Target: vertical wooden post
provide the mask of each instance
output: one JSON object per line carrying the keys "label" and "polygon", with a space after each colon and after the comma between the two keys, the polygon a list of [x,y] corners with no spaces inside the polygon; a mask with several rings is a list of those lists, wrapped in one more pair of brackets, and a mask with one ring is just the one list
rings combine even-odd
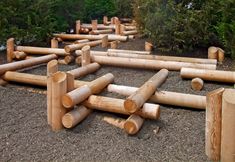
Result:
{"label": "vertical wooden post", "polygon": [[104,35],[106,36],[103,36],[102,41],[102,46],[103,48],[108,47],[108,35]]}
{"label": "vertical wooden post", "polygon": [[148,42],[145,42],[145,51],[147,51],[151,52],[153,49],[153,44]]}
{"label": "vertical wooden post", "polygon": [[115,33],[116,35],[120,35],[120,30],[121,22],[118,20],[116,20],[115,25]]}
{"label": "vertical wooden post", "polygon": [[107,16],[103,16],[103,24],[106,25],[108,24],[108,17]]}
{"label": "vertical wooden post", "polygon": [[205,136],[206,140],[205,144],[206,154],[210,160],[214,161],[218,161],[220,160],[221,142],[221,130],[222,110],[222,97],[224,90],[224,88],[220,88],[220,89],[215,90],[207,94],[206,99],[207,100],[206,107],[206,129]]}
{"label": "vertical wooden post", "polygon": [[125,30],[125,25],[121,24],[120,27],[120,35],[124,35],[123,34]]}
{"label": "vertical wooden post", "polygon": [[76,56],[75,63],[78,64],[80,67],[82,60],[82,56],[78,56],[77,58]]}
{"label": "vertical wooden post", "polygon": [[13,57],[14,47],[14,38],[9,38],[7,41],[7,62],[12,62],[14,55]]}
{"label": "vertical wooden post", "polygon": [[91,25],[92,23],[92,30],[97,30],[98,21],[96,20],[92,20]]}
{"label": "vertical wooden post", "polygon": [[131,115],[130,116],[125,122],[124,125],[124,129],[128,134],[133,135],[137,133],[139,131],[143,124],[144,120],[144,119],[137,115],[133,114]]}
{"label": "vertical wooden post", "polygon": [[212,46],[208,48],[208,59],[217,59],[218,61],[218,48],[213,46]]}
{"label": "vertical wooden post", "polygon": [[47,120],[49,125],[51,125],[52,117],[52,75],[58,71],[58,62],[57,60],[54,60],[50,61],[47,65]]}
{"label": "vertical wooden post", "polygon": [[53,131],[57,131],[62,129],[63,127],[62,122],[62,118],[65,114],[66,113],[66,109],[63,106],[61,100],[62,96],[67,93],[67,77],[66,73],[62,72],[58,72],[52,75],[52,125],[51,123],[52,129]]}
{"label": "vertical wooden post", "polygon": [[81,49],[82,51],[82,64],[81,62],[82,66],[85,66],[91,63],[90,48],[90,46],[85,46]]}
{"label": "vertical wooden post", "polygon": [[224,50],[220,48],[218,48],[218,61],[221,65],[224,60],[224,56],[225,58],[224,54]]}
{"label": "vertical wooden post", "polygon": [[67,72],[66,74],[67,76],[67,92],[73,91],[75,89],[74,84],[74,75],[72,75],[72,74]]}
{"label": "vertical wooden post", "polygon": [[234,100],[235,93],[235,89],[226,89],[223,94],[222,103],[222,124],[221,143],[221,162],[234,162],[235,160],[235,98]]}
{"label": "vertical wooden post", "polygon": [[82,21],[78,20],[76,22],[76,34],[79,34],[80,32],[81,26],[81,22]]}
{"label": "vertical wooden post", "polygon": [[58,40],[56,38],[52,38],[51,41],[51,48],[58,48]]}
{"label": "vertical wooden post", "polygon": [[115,17],[112,17],[111,20],[111,24],[114,25],[115,23]]}

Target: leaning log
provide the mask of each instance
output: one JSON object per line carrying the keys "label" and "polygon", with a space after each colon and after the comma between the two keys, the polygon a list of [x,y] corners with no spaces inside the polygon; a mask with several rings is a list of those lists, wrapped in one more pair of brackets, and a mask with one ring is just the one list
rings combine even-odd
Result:
{"label": "leaning log", "polygon": [[231,71],[212,70],[202,69],[186,68],[182,68],[180,74],[182,78],[193,79],[191,78],[196,78],[196,77],[200,78],[204,80],[220,82],[235,83],[235,72]]}
{"label": "leaning log", "polygon": [[[155,94],[150,97],[149,101],[152,102],[162,104],[177,106],[184,107],[199,109],[205,109],[206,107],[206,98],[207,97],[203,96],[188,94],[180,93],[165,91],[156,91]],[[107,88],[108,91],[111,92],[117,93],[126,96],[128,96],[132,94],[138,90],[138,88],[134,87],[125,86],[110,84]]]}
{"label": "leaning log", "polygon": [[[87,100],[83,102],[83,105],[89,108],[104,111],[116,113],[120,114],[131,115],[124,109],[123,105],[125,100],[99,96],[91,95]],[[139,115],[144,118],[153,119],[155,120],[159,118],[160,114],[160,110],[159,105],[145,103],[142,108],[134,114]]]}
{"label": "leaning log", "polygon": [[125,110],[131,113],[133,113],[140,109],[145,102],[151,97],[158,87],[159,87],[164,83],[167,78],[168,74],[168,70],[164,69],[162,69],[156,74],[152,77],[146,82],[136,91],[125,100],[124,105]]}
{"label": "leaning log", "polygon": [[221,161],[224,162],[234,162],[235,160],[235,137],[234,139],[235,131],[235,102],[234,98],[235,94],[235,90],[233,89],[226,89],[223,94],[222,99],[222,124],[221,143]]}
{"label": "leaning log", "polygon": [[210,69],[214,70],[216,69],[216,65],[209,64],[205,64],[187,63],[183,62],[167,61],[153,60],[141,59],[129,58],[113,57],[101,56],[97,56],[93,55],[91,58],[92,62],[96,62],[100,64],[114,66],[124,67],[135,68],[148,69],[155,70],[159,70],[164,68],[169,70],[180,71],[182,67],[196,68],[205,69]]}
{"label": "leaning log", "polygon": [[211,161],[218,161],[220,160],[221,144],[221,136],[222,108],[222,97],[224,90],[224,88],[220,88],[220,89],[215,90],[207,94],[206,99],[207,97],[206,112],[206,123],[205,144],[206,154]]}
{"label": "leaning log", "polygon": [[57,55],[53,54],[52,55],[48,55],[35,58],[29,59],[30,60],[25,60],[9,63],[0,65],[0,75],[4,74],[7,71],[12,71],[19,70],[24,68],[33,66],[38,65],[40,64],[49,62],[49,61],[57,58]]}

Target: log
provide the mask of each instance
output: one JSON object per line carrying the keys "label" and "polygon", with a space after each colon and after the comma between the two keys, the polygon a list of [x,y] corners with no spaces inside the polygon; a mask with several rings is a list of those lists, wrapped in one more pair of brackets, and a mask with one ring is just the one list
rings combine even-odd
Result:
{"label": "log", "polygon": [[208,59],[216,59],[217,61],[218,57],[218,48],[213,46],[211,47],[209,47],[208,50]]}
{"label": "log", "polygon": [[124,129],[124,124],[126,120],[113,118],[111,117],[105,117],[104,116],[103,121],[107,122],[107,123],[112,125],[121,129]]}
{"label": "log", "polygon": [[105,25],[109,25],[108,18],[107,16],[103,16],[103,24]]}
{"label": "log", "polygon": [[14,53],[13,55],[14,49],[14,38],[9,38],[7,41],[7,62],[12,62],[13,61]]}
{"label": "log", "polygon": [[68,64],[72,63],[75,59],[74,56],[70,55],[66,56],[64,58],[65,63]]}
{"label": "log", "polygon": [[112,29],[104,29],[102,30],[94,30],[89,33],[92,34],[97,35],[102,34],[109,34],[113,32]]}
{"label": "log", "polygon": [[24,52],[16,51],[13,52],[14,58],[15,58],[19,60],[22,60],[26,58],[27,56],[28,55]]}
{"label": "log", "polygon": [[66,111],[66,110],[63,106],[60,99],[65,93],[66,95],[67,89],[67,80],[66,73],[62,72],[58,72],[52,75],[52,119],[51,126],[53,131],[57,131],[62,129],[63,127],[62,121],[62,117],[65,115]]}
{"label": "log", "polygon": [[58,71],[58,62],[57,60],[54,60],[50,61],[47,65],[47,120],[49,125],[51,125],[52,121],[52,75]]}
{"label": "log", "polygon": [[[101,40],[103,36],[102,34],[98,35],[89,35],[73,34],[54,34],[55,37],[58,37],[62,39],[66,39],[75,40],[82,39],[97,40]],[[127,36],[123,36],[111,34],[108,34],[108,40],[111,41],[117,40],[120,41],[127,41],[128,36],[127,38]]]}
{"label": "log", "polygon": [[72,74],[68,72],[66,73],[67,77],[66,75],[67,79],[67,93],[74,90],[75,88],[74,84],[74,80],[75,78],[73,74],[72,76]]}
{"label": "log", "polygon": [[136,30],[137,29],[136,26],[125,26],[125,30]]}
{"label": "log", "polygon": [[76,22],[76,34],[79,34],[80,32],[81,26],[81,22],[82,21],[78,20]]}
{"label": "log", "polygon": [[199,91],[203,88],[204,84],[203,80],[199,78],[194,78],[191,83],[191,86],[193,90],[198,91]]}
{"label": "log", "polygon": [[125,25],[121,24],[120,27],[120,34],[123,35],[124,35],[125,27]]}
{"label": "log", "polygon": [[187,68],[186,68],[182,68],[180,74],[182,78],[193,79],[191,78],[196,78],[196,77],[200,78],[204,80],[220,82],[229,83],[235,83],[235,72],[231,71],[212,70],[201,69]]}
{"label": "log", "polygon": [[[81,40],[77,40],[73,43],[75,44],[86,43],[90,41],[87,39],[83,39]],[[72,44],[72,43],[71,42],[71,44]]]}
{"label": "log", "polygon": [[120,35],[120,27],[121,23],[118,19],[115,24],[115,34]]}
{"label": "log", "polygon": [[38,65],[43,63],[47,63],[49,61],[57,58],[58,57],[54,54],[51,55],[43,56],[35,58],[29,59],[30,60],[25,60],[9,63],[0,65],[0,75],[1,75],[8,71],[12,71],[19,70],[24,68],[33,66]]}
{"label": "log", "polygon": [[52,38],[51,41],[51,48],[58,48],[59,47],[58,42],[58,40],[56,38]]}
{"label": "log", "polygon": [[80,34],[89,34],[90,30],[88,28],[84,28],[82,27],[79,31]]}
{"label": "log", "polygon": [[[125,101],[121,99],[109,98],[111,97],[106,97],[91,95],[87,100],[83,102],[83,105],[91,109],[95,109],[103,111],[111,112],[120,114],[129,115],[131,114],[125,110],[123,106],[124,102]],[[137,115],[139,115],[144,118],[152,119],[156,120],[159,118],[160,114],[160,110],[159,105],[146,103],[142,106],[144,107],[135,113]]]}
{"label": "log", "polygon": [[224,88],[219,88],[221,89],[218,89],[208,93],[206,97],[207,101],[206,108],[206,128],[205,139],[206,137],[205,144],[206,154],[211,161],[218,161],[220,160],[221,144],[221,131],[222,111],[222,97],[224,90]]}
{"label": "log", "polygon": [[136,30],[132,30],[128,31],[123,31],[122,35],[123,34],[125,36],[130,35],[134,35],[138,34],[138,31]]}
{"label": "log", "polygon": [[[135,58],[144,59],[157,60],[168,61],[185,62],[193,63],[210,64],[217,64],[217,60],[213,59],[202,59],[194,58],[182,57],[164,56],[150,55],[150,52],[144,53],[146,51],[132,51],[126,50],[112,49],[108,49],[108,52],[92,51],[91,52],[92,55],[103,56],[123,57],[128,58]],[[81,51],[77,50],[76,53],[78,55],[82,54],[81,53]]]}
{"label": "log", "polygon": [[151,52],[153,49],[153,44],[149,42],[145,42],[145,51],[147,51]]}
{"label": "log", "polygon": [[75,63],[79,65],[80,66],[82,61],[82,57],[81,56],[77,56],[75,60]]}
{"label": "log", "polygon": [[0,78],[0,86],[4,86],[8,84],[8,82]]}
{"label": "log", "polygon": [[92,26],[92,30],[97,30],[98,21],[96,20],[92,20],[91,24]]}
{"label": "log", "polygon": [[68,65],[68,63],[66,63],[64,59],[58,59],[58,63],[62,65]]}
{"label": "log", "polygon": [[[180,93],[165,91],[156,91],[155,94],[150,97],[149,101],[155,103],[170,105],[184,107],[199,109],[205,109],[206,107],[206,98],[207,97],[203,96],[188,94]],[[119,95],[129,96],[137,91],[138,89],[137,87],[133,87],[125,86],[110,84],[107,88],[108,92],[111,92],[121,94]]]}
{"label": "log", "polygon": [[103,36],[102,41],[102,48],[104,48],[108,47],[108,42],[109,44],[108,39],[108,35],[104,35],[106,36]]}
{"label": "log", "polygon": [[223,94],[222,99],[222,125],[221,144],[221,161],[224,162],[231,162],[235,161],[235,140],[234,136],[235,132],[235,102],[234,98],[235,94],[235,90],[233,89],[226,89]]}
{"label": "log", "polygon": [[78,124],[86,118],[92,111],[91,109],[86,108],[86,107],[81,105],[80,107],[79,105],[79,107],[72,110],[64,115],[62,119],[63,126],[66,128],[72,128]]}
{"label": "log", "polygon": [[128,35],[128,39],[130,40],[134,40],[135,39],[135,35]]}
{"label": "log", "polygon": [[144,59],[126,58],[116,57],[98,56],[92,55],[91,58],[92,62],[96,62],[102,65],[107,65],[123,67],[135,68],[148,69],[155,70],[159,70],[164,68],[170,70],[179,71],[184,67],[195,68],[206,69],[210,69],[214,70],[216,69],[216,65],[208,64],[201,64],[191,63],[179,62],[169,61],[151,60]]}
{"label": "log", "polygon": [[139,110],[146,101],[151,97],[158,87],[159,87],[164,83],[167,78],[168,74],[168,70],[164,69],[162,69],[156,74],[152,77],[146,82],[135,92],[131,95],[125,100],[124,105],[125,110],[131,113],[133,113]]}
{"label": "log", "polygon": [[66,52],[65,51],[64,49],[54,48],[37,47],[25,46],[16,46],[16,50],[19,51],[24,52],[28,54],[38,54],[42,55],[55,54],[61,56],[65,56],[70,54]]}
{"label": "log", "polygon": [[109,84],[112,82],[113,82],[114,78],[113,74],[109,73],[93,81],[88,85],[85,85],[70,92],[64,95],[63,95],[62,99],[62,103],[66,108],[70,108],[82,102],[87,99],[87,98],[93,94],[97,94],[101,91]]}
{"label": "log", "polygon": [[70,73],[73,75],[74,75],[75,78],[79,78],[86,75],[94,72],[98,70],[101,66],[97,63],[91,63],[91,64],[81,67],[68,71]]}
{"label": "log", "polygon": [[110,43],[111,49],[116,49],[118,45],[118,42],[117,41],[113,41],[111,42]]}
{"label": "log", "polygon": [[[114,24],[108,25],[101,24],[97,24],[97,28],[98,30],[103,29],[113,29],[114,30],[115,29],[115,25]],[[90,24],[82,24],[81,27],[85,28],[92,29],[92,25]]]}
{"label": "log", "polygon": [[219,48],[218,49],[218,60],[221,65],[222,63],[223,62],[225,57],[224,54],[225,53],[223,49]]}
{"label": "log", "polygon": [[26,56],[25,60],[34,58],[38,58],[35,56]]}
{"label": "log", "polygon": [[82,49],[82,67],[90,64],[91,62],[90,50],[90,46],[84,46]]}
{"label": "log", "polygon": [[124,126],[124,128],[125,132],[131,135],[133,135],[137,133],[141,128],[144,122],[144,119],[137,115],[133,114],[125,121]]}

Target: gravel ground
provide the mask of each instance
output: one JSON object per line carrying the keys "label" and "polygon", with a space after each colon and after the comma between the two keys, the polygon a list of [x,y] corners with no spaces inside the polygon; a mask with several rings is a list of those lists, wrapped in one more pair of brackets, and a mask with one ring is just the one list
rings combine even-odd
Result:
{"label": "gravel ground", "polygon": [[[155,121],[151,120],[146,120],[140,132],[134,136],[129,136],[121,130],[106,123],[101,119],[105,116],[126,117],[118,115],[96,111],[79,125],[72,129],[68,130],[63,130],[56,133],[51,131],[46,120],[46,95],[34,93],[27,91],[27,85],[17,85],[12,83],[0,88],[0,161],[175,161],[197,161],[199,162],[208,160],[205,155],[204,151],[205,139],[205,111],[201,111],[178,107],[161,105],[161,115],[160,120]],[[157,72],[157,71],[129,69],[106,66],[102,66],[100,70],[81,79],[82,80],[92,80],[109,72],[113,73],[115,77],[115,84],[134,86],[139,87],[152,76]],[[178,72],[170,72],[167,80],[160,89],[170,91],[195,94],[204,95],[208,92],[221,87],[231,87],[233,86],[219,83],[206,82],[203,91],[196,92],[190,89],[190,80],[182,80]],[[144,50],[144,39],[138,39],[127,43],[121,43],[119,48],[137,50]],[[28,69],[24,72],[46,75],[46,66],[43,65],[34,69]],[[234,69],[234,63],[227,57],[223,65],[219,65],[218,69],[230,70]],[[206,51],[201,51],[186,55],[193,57],[207,57]],[[106,92],[104,92],[100,95],[124,98],[123,96]],[[60,66],[61,70],[75,69],[76,65],[70,65],[68,66]],[[0,57],[0,63],[5,63],[5,55],[3,52]],[[153,132],[159,127],[160,129],[157,134]],[[41,90],[45,89],[38,87],[32,87]],[[95,49],[101,50],[99,47]]]}

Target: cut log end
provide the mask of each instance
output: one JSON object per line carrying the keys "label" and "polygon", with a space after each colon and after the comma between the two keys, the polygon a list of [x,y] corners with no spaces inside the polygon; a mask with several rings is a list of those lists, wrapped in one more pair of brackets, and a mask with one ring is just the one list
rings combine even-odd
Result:
{"label": "cut log end", "polygon": [[65,108],[71,108],[74,104],[74,103],[70,96],[66,94],[62,97],[62,103]]}
{"label": "cut log end", "polygon": [[65,46],[64,48],[65,52],[70,53],[71,51],[69,46]]}
{"label": "cut log end", "polygon": [[66,73],[60,72],[59,72],[55,74],[53,78],[53,81],[59,83],[65,80],[66,80],[66,75],[67,77]]}
{"label": "cut log end", "polygon": [[198,91],[202,90],[204,83],[202,79],[198,78],[194,78],[191,83],[191,86],[193,90]]}
{"label": "cut log end", "polygon": [[138,107],[134,101],[130,99],[126,99],[124,103],[124,107],[127,112],[132,113],[136,112],[138,109]]}
{"label": "cut log end", "polygon": [[208,59],[218,59],[218,48],[213,46],[211,47],[209,47],[208,50]]}
{"label": "cut log end", "polygon": [[72,115],[69,113],[68,113],[64,115],[62,119],[62,123],[65,128],[72,128],[73,126],[73,122],[74,118],[73,120],[73,115]]}
{"label": "cut log end", "polygon": [[136,115],[131,115],[126,121],[124,124],[124,129],[128,134],[133,135],[137,133],[139,131],[143,124],[144,120],[144,118],[143,120],[140,116]]}

